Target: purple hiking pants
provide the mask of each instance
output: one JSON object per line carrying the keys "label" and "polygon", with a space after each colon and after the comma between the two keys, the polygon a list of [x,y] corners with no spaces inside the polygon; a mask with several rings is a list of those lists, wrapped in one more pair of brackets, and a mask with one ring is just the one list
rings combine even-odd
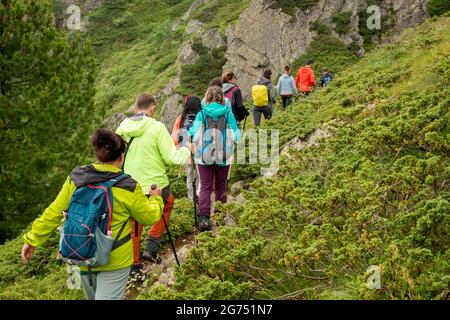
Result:
{"label": "purple hiking pants", "polygon": [[223,203],[227,203],[227,187],[228,173],[231,166],[205,165],[198,165],[198,169],[199,171],[201,184],[199,200],[199,214],[202,216],[210,216],[211,208],[211,195],[214,190],[215,193],[216,201],[219,201]]}

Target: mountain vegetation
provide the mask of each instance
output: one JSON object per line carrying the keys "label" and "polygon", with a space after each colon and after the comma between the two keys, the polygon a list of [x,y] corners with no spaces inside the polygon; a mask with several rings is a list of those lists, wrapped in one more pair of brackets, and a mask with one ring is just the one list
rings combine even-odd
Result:
{"label": "mountain vegetation", "polygon": [[[317,76],[325,65],[334,73],[335,79],[327,88],[315,90],[311,97],[296,99],[285,113],[277,103],[273,119],[263,123],[262,129],[279,129],[282,153],[279,172],[271,177],[260,177],[260,165],[234,165],[230,183],[245,181],[250,186],[240,191],[245,202],[220,205],[213,219],[220,228],[196,236],[197,244],[183,264],[175,269],[175,282],[172,287],[153,285],[143,287],[137,299],[448,299],[450,284],[450,163],[449,159],[450,145],[450,20],[447,1],[429,0],[427,7],[432,18],[415,29],[406,30],[401,37],[375,47],[368,40],[378,32],[361,29],[367,54],[361,59],[353,48],[332,35],[331,28],[318,19],[311,28],[320,35],[313,39],[308,50],[293,63],[294,70],[312,57]],[[93,161],[88,145],[89,134],[109,115],[127,110],[139,92],[158,92],[179,72],[177,57],[181,44],[190,38],[185,32],[188,22],[180,19],[195,1],[191,0],[140,1],[104,0],[99,8],[81,13],[90,17],[85,34],[55,28],[51,14],[64,15],[63,0],[46,1],[7,0],[0,3],[0,139],[3,150],[0,161],[0,299],[84,299],[82,291],[66,289],[66,267],[55,260],[58,244],[58,234],[36,251],[32,263],[25,265],[19,260],[23,234],[29,224],[55,197],[68,173],[74,166]],[[193,41],[200,58],[194,64],[182,66],[178,94],[203,93],[210,79],[219,74],[226,57],[224,47],[208,51],[201,43]],[[217,27],[225,37],[228,25],[235,23],[250,1],[230,0],[226,2],[212,0],[201,6],[192,15],[208,28]],[[176,186],[178,168],[170,167],[170,174],[176,198],[170,228],[172,235],[179,238],[192,232],[193,216],[183,180]],[[273,6],[291,15],[312,8],[317,1],[274,1]],[[381,291],[367,288],[370,265],[381,269]],[[346,12],[334,17],[335,31],[345,33]],[[320,131],[327,133],[315,144],[305,148],[301,143]],[[225,216],[237,221],[235,226],[224,225]]]}

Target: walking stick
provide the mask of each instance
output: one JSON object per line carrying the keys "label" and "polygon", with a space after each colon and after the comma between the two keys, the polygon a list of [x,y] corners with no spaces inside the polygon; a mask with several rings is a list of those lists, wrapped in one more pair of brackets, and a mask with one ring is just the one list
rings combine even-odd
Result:
{"label": "walking stick", "polygon": [[[178,266],[180,266],[180,264],[177,256],[175,247],[169,229],[167,225],[165,218],[163,213],[162,218],[163,222],[167,233],[168,235],[171,246],[174,253],[175,258]],[[154,183],[151,187],[152,190],[155,190],[157,187],[156,183],[155,185]]]}
{"label": "walking stick", "polygon": [[245,131],[246,124],[248,116],[246,116],[244,122],[243,130],[241,131]]}
{"label": "walking stick", "polygon": [[193,174],[194,176],[192,180],[193,188],[193,194],[194,212],[194,219],[195,223],[194,225],[196,228],[198,224],[197,219],[197,192],[196,181],[197,177],[195,163],[194,158],[194,154],[191,149],[191,162],[193,169]]}
{"label": "walking stick", "polygon": [[177,180],[177,188],[176,186],[177,196],[179,193],[179,182],[181,175],[182,170],[182,166],[179,167],[179,168]]}

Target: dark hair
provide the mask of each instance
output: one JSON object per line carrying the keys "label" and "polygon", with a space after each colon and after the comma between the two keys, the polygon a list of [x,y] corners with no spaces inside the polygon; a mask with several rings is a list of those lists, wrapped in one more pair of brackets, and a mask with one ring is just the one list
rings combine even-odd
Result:
{"label": "dark hair", "polygon": [[140,110],[144,110],[152,106],[156,105],[156,99],[153,95],[147,94],[141,94],[136,100],[136,105],[135,103],[136,108]]}
{"label": "dark hair", "polygon": [[185,100],[185,105],[184,103],[183,111],[181,117],[181,124],[183,125],[187,115],[192,114],[193,114],[197,115],[201,110],[201,101],[197,96],[193,95],[188,95]]}
{"label": "dark hair", "polygon": [[230,71],[226,72],[223,76],[222,81],[223,79],[223,83],[228,83],[234,79],[235,78],[235,74],[233,72]]}
{"label": "dark hair", "polygon": [[213,79],[212,79],[208,87],[208,88],[213,86],[217,86],[221,88],[222,88],[223,84],[223,82],[222,77],[217,77]]}
{"label": "dark hair", "polygon": [[291,71],[291,67],[289,66],[285,66],[284,69],[287,73],[290,73]]}
{"label": "dark hair", "polygon": [[123,153],[125,153],[127,144],[123,138],[111,130],[107,129],[97,129],[93,135],[91,139],[91,143],[96,155],[97,159],[103,163],[107,163],[115,161],[120,158]]}
{"label": "dark hair", "polygon": [[272,73],[273,72],[269,69],[265,69],[263,72],[263,77],[267,79],[271,79]]}
{"label": "dark hair", "polygon": [[308,59],[310,60],[307,60],[306,65],[312,65],[313,64],[313,60],[312,59]]}

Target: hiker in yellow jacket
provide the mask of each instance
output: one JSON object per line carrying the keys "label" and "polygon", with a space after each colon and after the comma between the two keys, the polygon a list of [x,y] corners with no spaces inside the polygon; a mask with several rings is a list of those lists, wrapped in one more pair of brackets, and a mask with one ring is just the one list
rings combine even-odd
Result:
{"label": "hiker in yellow jacket", "polygon": [[[172,138],[164,124],[152,118],[157,106],[156,100],[152,95],[144,94],[137,98],[135,106],[135,113],[133,117],[124,120],[120,125],[116,132],[129,142],[129,150],[126,157],[124,168],[124,172],[131,175],[142,186],[145,193],[151,185],[155,184],[162,189],[162,193],[164,201],[163,217],[168,224],[174,201],[174,197],[171,193],[169,186],[169,180],[166,169],[166,165],[176,165],[178,166],[186,164],[190,157],[191,153],[188,147],[183,147],[177,150]],[[142,255],[143,258],[150,261],[156,261],[158,252],[161,244],[161,238],[165,231],[164,221],[162,219],[149,230],[148,237],[145,249]],[[138,272],[140,268],[140,240],[142,232],[142,227],[137,220],[133,225],[132,235],[134,246],[134,266],[133,271]]]}
{"label": "hiker in yellow jacket", "polygon": [[[133,251],[131,239],[127,241],[120,241],[129,236],[131,229],[131,218],[144,225],[151,225],[159,221],[163,208],[162,194],[160,189],[148,190],[152,197],[147,198],[138,183],[132,177],[127,177],[112,187],[113,199],[113,211],[111,223],[112,238],[117,236],[122,226],[126,223],[121,237],[118,241],[123,244],[111,252],[109,263],[92,269],[93,286],[89,285],[87,267],[81,267],[81,281],[87,299],[106,300],[116,300],[124,298],[127,281],[133,261]],[[78,187],[110,180],[122,174],[121,168],[123,163],[126,143],[121,137],[110,130],[98,129],[93,136],[91,141],[97,158],[96,164],[75,168],[64,184],[55,201],[46,209],[42,215],[33,222],[31,230],[23,236],[25,243],[22,250],[22,259],[25,264],[31,259],[34,249],[42,245],[61,224],[63,216],[62,211],[67,210],[73,193]]]}

